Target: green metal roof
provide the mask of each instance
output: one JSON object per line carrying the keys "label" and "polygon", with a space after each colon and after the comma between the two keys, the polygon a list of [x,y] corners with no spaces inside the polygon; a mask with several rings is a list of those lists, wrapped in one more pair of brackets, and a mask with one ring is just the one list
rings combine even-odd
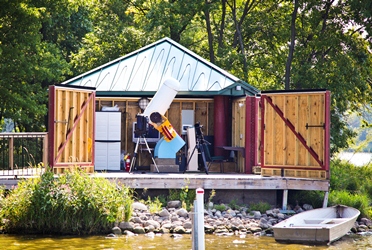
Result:
{"label": "green metal roof", "polygon": [[78,76],[62,83],[63,84],[78,86],[95,87],[97,92],[97,96],[153,96],[159,88],[166,78],[172,77],[176,79],[180,82],[180,88],[177,96],[206,96],[223,95],[236,96],[253,95],[259,92],[258,90],[222,69],[211,63],[167,37],[156,42],[131,53]]}

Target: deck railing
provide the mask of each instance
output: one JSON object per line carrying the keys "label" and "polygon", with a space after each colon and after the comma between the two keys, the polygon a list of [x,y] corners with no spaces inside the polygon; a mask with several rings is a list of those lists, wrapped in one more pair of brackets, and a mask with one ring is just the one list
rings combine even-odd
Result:
{"label": "deck railing", "polygon": [[11,176],[34,175],[44,170],[47,164],[48,144],[48,133],[29,132],[31,133],[24,132],[26,133],[0,133],[0,176]]}

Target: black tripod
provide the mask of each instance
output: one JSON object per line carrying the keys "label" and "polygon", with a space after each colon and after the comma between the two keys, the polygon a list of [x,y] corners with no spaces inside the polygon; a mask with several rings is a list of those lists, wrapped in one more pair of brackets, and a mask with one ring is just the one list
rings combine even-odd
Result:
{"label": "black tripod", "polygon": [[135,129],[135,135],[137,135],[138,136],[137,141],[135,148],[134,154],[129,171],[130,173],[131,171],[133,166],[135,165],[138,153],[138,147],[140,143],[141,139],[143,140],[146,145],[147,149],[151,156],[153,162],[156,168],[158,173],[159,173],[159,170],[153,156],[146,139],[145,136],[148,131],[148,122],[147,117],[146,117],[142,115],[138,115],[136,116],[137,120],[137,123]]}
{"label": "black tripod", "polygon": [[[205,151],[204,145],[205,146],[206,146],[208,142],[204,140],[204,138],[203,134],[201,130],[202,126],[201,127],[199,123],[195,124],[196,140],[197,141],[195,146],[188,160],[187,161],[186,167],[184,171],[185,174],[187,168],[188,168],[190,161],[196,149],[199,152],[201,157],[202,163],[204,167],[205,173],[208,174],[208,168],[206,160]],[[199,158],[198,156],[198,160],[199,162]]]}
{"label": "black tripod", "polygon": [[140,143],[141,138],[142,138],[146,145],[147,149],[150,154],[155,167],[156,167],[158,174],[159,172],[159,170],[153,156],[148,144],[144,136],[142,136],[142,135],[138,137],[135,149],[133,158],[130,166],[129,173],[131,172],[133,166],[135,165],[137,156],[138,154],[138,147]]}

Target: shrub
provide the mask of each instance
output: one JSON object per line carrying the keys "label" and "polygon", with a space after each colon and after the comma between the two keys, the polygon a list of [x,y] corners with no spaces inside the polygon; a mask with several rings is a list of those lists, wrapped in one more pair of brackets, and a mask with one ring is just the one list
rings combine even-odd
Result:
{"label": "shrub", "polygon": [[87,174],[79,170],[75,170],[55,178],[51,171],[47,171],[38,178],[32,178],[19,182],[17,188],[10,191],[4,202],[4,206],[0,209],[0,219],[5,219],[6,223],[3,225],[5,232],[53,234],[86,234],[105,233],[110,232],[114,222],[125,221],[129,221],[131,214],[131,207],[133,194],[132,190],[123,186],[109,181],[103,178],[92,178]]}
{"label": "shrub", "polygon": [[156,197],[152,200],[149,196],[147,200],[148,201],[142,201],[142,203],[143,203],[149,208],[149,212],[152,213],[156,213],[161,211],[163,206],[163,204],[160,198],[158,197]]}
{"label": "shrub", "polygon": [[196,197],[196,193],[195,190],[190,191],[188,188],[188,186],[186,186],[181,189],[170,189],[168,199],[171,200],[180,200],[182,203],[182,207],[188,210],[193,206],[194,201]]}
{"label": "shrub", "polygon": [[229,206],[231,209],[235,210],[239,210],[240,208],[241,207],[237,204],[237,200],[235,199],[234,199],[230,201]]}
{"label": "shrub", "polygon": [[254,203],[249,206],[251,212],[252,211],[259,211],[263,214],[264,213],[266,213],[266,211],[271,209],[271,205],[269,203],[265,202],[257,202],[259,203]]}
{"label": "shrub", "polygon": [[226,210],[228,208],[223,204],[217,204],[212,207],[217,210],[222,212]]}
{"label": "shrub", "polygon": [[289,203],[294,205],[299,204],[297,205],[309,204],[313,206],[313,208],[319,208],[323,206],[324,195],[324,191],[302,191],[304,190],[299,191],[295,190],[297,191],[291,191],[288,200]]}

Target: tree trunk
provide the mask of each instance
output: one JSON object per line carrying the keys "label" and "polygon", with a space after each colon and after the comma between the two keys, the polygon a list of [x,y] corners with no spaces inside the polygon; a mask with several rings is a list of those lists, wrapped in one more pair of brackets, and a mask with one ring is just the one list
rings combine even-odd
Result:
{"label": "tree trunk", "polygon": [[211,63],[215,63],[215,58],[213,46],[213,36],[211,26],[210,15],[209,8],[208,4],[209,6],[208,0],[205,0],[204,15],[205,13],[206,26],[208,38],[209,52],[209,59]]}
{"label": "tree trunk", "polygon": [[294,50],[295,46],[296,30],[295,24],[297,15],[298,7],[299,7],[298,0],[294,0],[294,9],[292,14],[291,27],[291,35],[290,39],[291,39],[289,48],[289,52],[286,64],[285,73],[285,90],[289,90],[290,88],[290,79],[291,69],[291,65],[293,58]]}

